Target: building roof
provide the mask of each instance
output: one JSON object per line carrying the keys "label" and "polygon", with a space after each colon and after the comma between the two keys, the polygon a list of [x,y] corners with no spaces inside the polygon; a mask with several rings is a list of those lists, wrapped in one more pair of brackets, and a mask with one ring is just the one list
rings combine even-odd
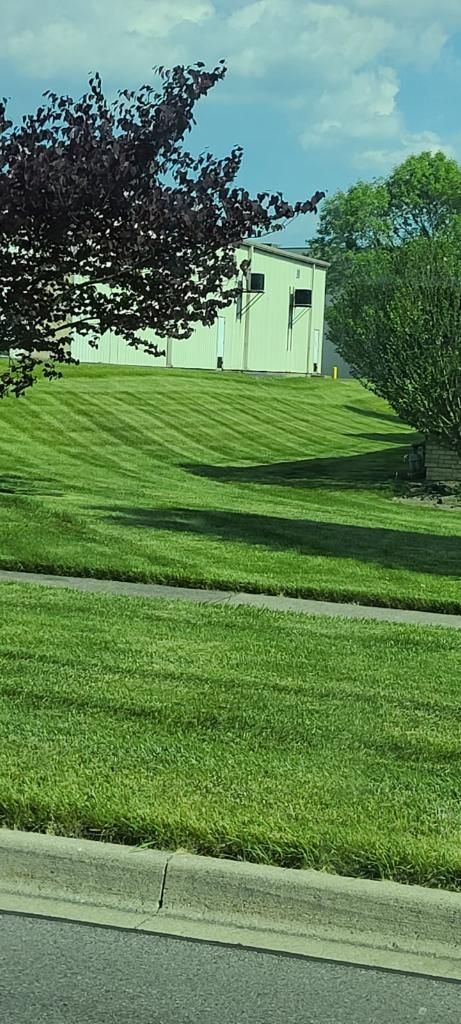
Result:
{"label": "building roof", "polygon": [[247,240],[242,244],[245,247],[271,255],[275,255],[281,258],[289,259],[299,263],[303,263],[320,267],[326,269],[331,265],[327,262],[315,257],[308,256],[305,251],[304,247],[285,247],[279,246],[273,243],[262,243],[258,241]]}

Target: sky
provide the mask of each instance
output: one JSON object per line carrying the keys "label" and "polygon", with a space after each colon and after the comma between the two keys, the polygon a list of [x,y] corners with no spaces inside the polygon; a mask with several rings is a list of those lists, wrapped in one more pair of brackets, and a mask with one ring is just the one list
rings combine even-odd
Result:
{"label": "sky", "polygon": [[[0,94],[9,98],[9,111],[14,120],[36,109],[45,88],[77,97],[84,93],[90,72],[99,71],[109,95],[119,88],[133,88],[153,80],[153,66],[202,61],[211,66],[224,57],[229,75],[197,108],[197,124],[190,144],[194,152],[207,147],[222,156],[238,143],[245,153],[240,182],[252,191],[279,190],[291,201],[308,198],[318,189],[332,193],[357,181],[381,176],[412,153],[441,150],[461,161],[461,119],[457,112],[461,81],[461,0],[290,0],[78,0],[16,0],[2,4],[0,12]],[[315,216],[295,221],[283,235],[283,244],[300,245],[315,232]]]}

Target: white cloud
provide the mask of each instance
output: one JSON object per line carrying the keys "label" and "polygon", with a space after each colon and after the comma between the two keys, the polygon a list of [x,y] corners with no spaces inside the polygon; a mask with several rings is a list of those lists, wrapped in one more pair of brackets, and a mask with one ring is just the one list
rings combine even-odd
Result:
{"label": "white cloud", "polygon": [[457,156],[454,147],[450,144],[445,144],[437,133],[429,131],[425,131],[418,133],[402,133],[398,145],[388,149],[384,148],[370,149],[360,153],[359,160],[361,166],[366,165],[378,172],[384,172],[397,165],[411,155],[423,152],[435,153],[440,151],[449,157]]}
{"label": "white cloud", "polygon": [[[449,38],[449,32],[440,25],[441,24],[434,23],[419,31],[416,37],[412,61],[423,70],[428,69],[440,58],[443,49]],[[405,62],[405,57],[408,57],[408,39],[405,39],[403,44],[398,52],[401,60]]]}
{"label": "white cloud", "polygon": [[395,27],[382,17],[355,15],[348,4],[329,4],[300,0],[258,0],[234,11],[225,22],[227,46],[230,66],[243,74],[260,76],[275,68],[283,68],[289,72],[296,70],[309,79],[317,73],[322,79],[337,75],[339,54],[345,69],[354,70],[375,59],[391,43],[395,33]]}
{"label": "white cloud", "polygon": [[402,0],[349,0],[351,8],[366,12],[379,10],[387,12],[390,17],[404,18],[410,21],[419,21],[423,18],[426,22],[434,18],[434,12],[448,22],[459,23],[459,5],[458,0],[407,0],[403,6]]}
{"label": "white cloud", "polygon": [[256,0],[256,2],[248,4],[231,13],[228,19],[228,25],[230,29],[238,32],[251,30],[260,25],[268,7],[267,0]]}
{"label": "white cloud", "polygon": [[216,12],[211,0],[134,0],[129,4],[122,0],[82,0],[78,5],[68,0],[46,0],[38,6],[31,0],[16,0],[16,4],[4,5],[0,12],[0,57],[9,59],[17,70],[28,76],[43,78],[64,73],[85,78],[90,69],[127,80],[137,73],[144,79],[154,64],[198,59],[190,50],[189,34],[197,31]]}
{"label": "white cloud", "polygon": [[15,0],[15,4],[3,4],[0,13],[0,55],[9,56],[27,74],[60,72],[66,60],[69,70],[82,71],[96,57],[114,72],[126,74],[156,61],[167,62],[170,52],[183,51],[185,60],[227,55],[232,67],[243,74],[263,74],[274,67],[297,70],[309,80],[313,70],[324,78],[334,77],[340,66],[346,72],[362,69],[372,61],[383,60],[386,64],[396,54],[407,62],[420,61],[431,62],[437,58],[454,23],[461,25],[460,0],[405,0],[320,0],[250,0],[235,6],[235,0],[130,0],[79,0],[43,0],[38,6],[34,0]]}
{"label": "white cloud", "polygon": [[87,43],[85,30],[69,21],[62,20],[46,24],[37,32],[27,29],[21,30],[11,34],[8,39],[4,40],[3,51],[17,66],[26,68],[29,74],[46,76],[67,69],[75,54],[83,51]]}
{"label": "white cloud", "polygon": [[207,0],[167,0],[138,0],[133,12],[126,15],[127,21],[127,31],[137,33],[144,43],[146,37],[155,39],[163,38],[176,29],[180,25],[185,23],[200,24],[215,14],[212,3]]}
{"label": "white cloud", "polygon": [[346,147],[353,159],[383,166],[412,146],[449,148],[449,143],[432,132],[433,125],[424,123],[424,104],[418,133],[410,133],[402,117],[399,84],[402,70],[411,65],[424,73],[436,64],[449,37],[461,27],[461,0],[130,0],[40,0],[17,0],[0,8],[0,54],[18,74],[42,80],[53,87],[53,77],[79,80],[84,86],[89,70],[99,70],[111,86],[135,84],[148,79],[152,65],[201,60],[212,62],[226,56],[233,78],[229,92],[246,83],[247,97],[261,92],[270,81],[291,117],[294,133],[305,147]]}
{"label": "white cloud", "polygon": [[337,145],[339,140],[344,139],[362,140],[376,138],[393,138],[400,126],[400,120],[396,105],[399,88],[397,76],[393,69],[384,67],[373,71],[359,72],[347,77],[332,88],[324,90],[315,109],[315,116],[302,136],[302,142],[307,148],[313,145]]}

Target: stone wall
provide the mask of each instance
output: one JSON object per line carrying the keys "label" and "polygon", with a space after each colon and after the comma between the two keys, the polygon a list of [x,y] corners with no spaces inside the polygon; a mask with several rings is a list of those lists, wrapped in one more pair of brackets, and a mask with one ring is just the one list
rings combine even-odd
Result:
{"label": "stone wall", "polygon": [[428,440],[426,443],[426,455],[425,459],[426,467],[426,479],[429,481],[461,481],[461,457],[455,452],[449,449],[444,448],[436,442]]}

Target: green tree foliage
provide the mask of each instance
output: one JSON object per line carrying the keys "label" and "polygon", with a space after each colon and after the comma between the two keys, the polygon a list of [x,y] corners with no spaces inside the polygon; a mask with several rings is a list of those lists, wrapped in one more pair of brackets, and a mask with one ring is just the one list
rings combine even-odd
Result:
{"label": "green tree foliage", "polygon": [[449,159],[442,152],[433,153],[426,152],[410,157],[394,170],[387,180],[387,190],[389,197],[389,210],[395,241],[398,243],[420,235],[430,237],[450,231],[454,221],[461,211],[461,166],[453,159]]}
{"label": "green tree foliage", "polygon": [[461,453],[461,240],[447,234],[430,237],[423,233],[399,246],[371,250],[357,254],[353,270],[336,297],[329,314],[330,337],[340,353],[350,364],[354,373],[366,386],[388,401],[401,419],[426,435]]}
{"label": "green tree foliage", "polygon": [[319,218],[317,234],[308,246],[309,253],[329,262],[328,283],[329,290],[333,292],[340,287],[345,275],[351,267],[355,256],[363,252],[392,245],[392,228],[389,212],[389,197],[385,182],[378,181],[368,182],[359,181],[346,192],[339,191],[325,200]]}
{"label": "green tree foliage", "polygon": [[340,288],[347,274],[352,270],[355,256],[370,250],[393,249],[412,238],[420,236],[429,237],[450,232],[461,212],[461,165],[441,153],[426,152],[408,158],[386,178],[367,182],[359,181],[346,191],[339,191],[322,203],[317,234],[308,246],[310,253],[331,262],[328,282],[330,291]]}

